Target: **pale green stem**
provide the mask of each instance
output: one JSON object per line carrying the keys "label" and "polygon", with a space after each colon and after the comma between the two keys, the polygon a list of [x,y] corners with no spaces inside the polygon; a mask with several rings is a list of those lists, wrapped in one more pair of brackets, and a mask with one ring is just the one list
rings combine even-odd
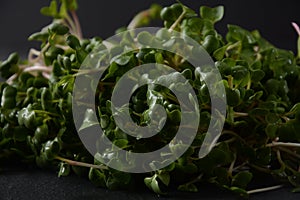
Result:
{"label": "pale green stem", "polygon": [[85,163],[81,162],[75,161],[68,159],[58,156],[56,156],[55,159],[65,162],[70,165],[74,166],[78,166],[92,168],[100,169],[105,170],[103,169],[108,169],[108,167],[101,165],[97,165]]}
{"label": "pale green stem", "polygon": [[276,185],[278,186],[273,186],[264,188],[256,189],[248,191],[247,190],[247,194],[251,194],[263,192],[274,190],[279,189],[283,187],[283,185]]}

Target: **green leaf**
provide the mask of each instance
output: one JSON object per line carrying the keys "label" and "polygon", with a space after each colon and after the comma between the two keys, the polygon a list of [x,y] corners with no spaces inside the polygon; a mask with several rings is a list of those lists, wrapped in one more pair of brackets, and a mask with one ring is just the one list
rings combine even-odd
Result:
{"label": "green leaf", "polygon": [[213,57],[218,61],[222,60],[224,58],[226,50],[228,46],[226,45],[224,46],[223,46],[217,49],[213,52]]}
{"label": "green leaf", "polygon": [[179,156],[183,153],[181,152],[185,152],[184,151],[187,147],[187,145],[178,143],[179,144],[172,145],[170,148],[170,149],[173,153],[174,155]]}
{"label": "green leaf", "polygon": [[156,53],[155,56],[156,63],[163,64],[164,64],[164,58],[162,54],[163,53]]}
{"label": "green leaf", "polygon": [[34,134],[34,138],[39,142],[45,142],[47,139],[49,131],[48,126],[47,124],[43,124],[43,125],[37,127]]}
{"label": "green leaf", "polygon": [[131,58],[130,56],[118,56],[120,57],[116,57],[118,58],[113,61],[119,65],[123,66],[129,63],[129,62]]}
{"label": "green leaf", "polygon": [[161,19],[167,21],[174,19],[173,18],[173,14],[172,9],[169,8],[169,7],[165,7],[161,10],[160,15]]}
{"label": "green leaf", "polygon": [[130,184],[131,179],[131,175],[128,173],[121,172],[117,171],[111,170],[111,175],[109,176],[108,177],[106,181],[106,187],[109,189],[113,190],[123,188]]}
{"label": "green leaf", "polygon": [[294,174],[288,177],[289,182],[295,187],[300,187],[300,172],[294,172]]}
{"label": "green leaf", "polygon": [[246,190],[243,189],[238,187],[232,187],[228,188],[228,189],[237,194],[241,196],[242,197],[248,198],[249,196],[249,195]]}
{"label": "green leaf", "polygon": [[77,0],[67,0],[67,4],[68,10],[73,11],[77,10],[78,8]]}
{"label": "green leaf", "polygon": [[289,112],[291,113],[295,113],[299,111],[300,109],[300,103],[296,103],[290,110]]}
{"label": "green leaf", "polygon": [[16,88],[11,86],[6,86],[8,87],[5,87],[2,93],[1,104],[1,106],[5,109],[11,109],[15,108],[16,104],[16,100],[17,90]]}
{"label": "green leaf", "polygon": [[9,63],[13,64],[17,64],[18,63],[20,59],[18,53],[14,52],[15,53],[10,54],[7,60]]}
{"label": "green leaf", "polygon": [[69,32],[69,28],[66,26],[62,24],[58,23],[54,23],[50,25],[49,28],[50,31],[57,34],[58,35],[64,35],[68,33]]}
{"label": "green leaf", "polygon": [[148,32],[144,31],[140,33],[139,33],[137,37],[137,41],[141,44],[147,46],[147,45],[151,45],[151,43],[153,39],[153,36]]}
{"label": "green leaf", "polygon": [[274,124],[281,122],[280,118],[277,114],[273,113],[270,113],[265,116],[266,122]]}
{"label": "green leaf", "polygon": [[299,118],[295,119],[297,120],[289,120],[293,122],[290,124],[294,127],[293,128],[295,134],[295,138],[299,141],[297,142],[300,142],[300,129]]}
{"label": "green leaf", "polygon": [[167,172],[160,172],[158,175],[158,177],[162,182],[164,185],[168,186],[170,182],[170,174]]}
{"label": "green leaf", "polygon": [[72,35],[69,35],[66,41],[67,43],[72,49],[77,50],[81,49],[80,41],[79,40],[76,36]]}
{"label": "green leaf", "polygon": [[102,129],[103,129],[107,128],[110,122],[110,120],[109,116],[105,115],[102,115],[100,118],[100,124]]}
{"label": "green leaf", "polygon": [[112,77],[116,75],[114,74],[118,71],[119,67],[114,61],[109,67],[108,70],[108,72],[102,80],[107,80],[107,79]]}
{"label": "green leaf", "polygon": [[273,139],[277,137],[277,133],[276,135],[277,131],[278,125],[274,124],[268,124],[265,129],[265,131],[267,135],[270,139]]}
{"label": "green leaf", "polygon": [[217,49],[218,49],[219,45],[219,41],[215,36],[211,35],[207,35],[204,39],[203,43],[202,44],[202,45],[206,50],[209,54],[213,52]]}
{"label": "green leaf", "polygon": [[234,78],[234,80],[242,80],[246,77],[248,73],[248,69],[244,66],[239,65],[232,67],[232,75]]}
{"label": "green leaf", "polygon": [[68,176],[70,174],[71,168],[70,170],[70,165],[66,163],[61,162],[60,165],[58,175],[58,177],[64,176]]}
{"label": "green leaf", "polygon": [[216,180],[219,185],[228,185],[230,183],[229,180],[229,175],[227,169],[223,167],[218,167],[214,169],[214,175],[216,176]]}
{"label": "green leaf", "polygon": [[232,162],[233,158],[232,154],[226,145],[225,143],[223,147],[222,144],[219,148],[215,148],[211,150],[211,151],[208,155],[208,157],[212,160],[215,165],[223,165],[230,164]]}
{"label": "green leaf", "polygon": [[240,91],[238,89],[234,89],[226,88],[226,92],[227,104],[230,106],[237,106],[240,102]]}
{"label": "green leaf", "polygon": [[155,176],[145,178],[144,181],[145,185],[151,190],[158,194],[160,194],[165,195],[166,193],[167,192],[163,192],[160,187],[159,184],[159,182],[157,180],[157,174],[153,175]]}
{"label": "green leaf", "polygon": [[300,187],[299,187],[292,189],[292,192],[295,193],[300,193]]}
{"label": "green leaf", "polygon": [[24,124],[26,128],[31,129],[35,127],[36,120],[36,116],[34,111],[32,111],[27,108],[24,108],[20,110],[18,114],[18,122],[21,126],[22,125]]}
{"label": "green leaf", "polygon": [[52,94],[48,88],[44,87],[42,88],[41,89],[41,103],[43,110],[47,110],[49,107],[50,106],[51,108]]}
{"label": "green leaf", "polygon": [[50,160],[54,159],[54,157],[58,154],[60,150],[60,146],[58,142],[53,140],[54,141],[48,141],[45,143],[44,150],[45,155],[48,160]]}
{"label": "green leaf", "polygon": [[260,70],[262,66],[262,62],[258,60],[256,61],[255,61],[251,64],[250,68],[252,69],[250,70]]}
{"label": "green leaf", "polygon": [[13,128],[14,139],[15,141],[19,141],[21,142],[26,141],[28,135],[30,135],[30,131],[24,127],[22,126],[17,126]]}
{"label": "green leaf", "polygon": [[92,168],[90,168],[89,175],[88,174],[89,179],[92,183],[98,187],[106,187],[106,177],[104,173],[98,169]]}
{"label": "green leaf", "polygon": [[44,7],[40,10],[41,14],[42,14],[46,16],[54,17],[54,19],[57,15],[57,12],[58,8],[56,0],[52,0],[49,7]]}
{"label": "green leaf", "polygon": [[68,14],[67,11],[68,13],[67,0],[61,0],[61,4],[60,9],[58,15],[59,13],[60,18],[66,18]]}
{"label": "green leaf", "polygon": [[[193,10],[182,4],[180,4],[182,8],[185,13],[185,17],[190,18],[197,16],[196,12]],[[182,14],[181,12],[180,14]],[[179,18],[179,15],[178,16]]]}
{"label": "green leaf", "polygon": [[49,37],[49,32],[47,31],[43,32],[43,31],[41,32],[33,33],[33,34],[29,36],[28,40],[31,41],[35,40],[37,41],[46,42]]}
{"label": "green leaf", "polygon": [[256,40],[250,32],[236,25],[228,25],[228,32],[226,36],[227,41],[230,42],[234,43],[240,41],[242,41],[243,44],[248,44],[246,45],[253,44],[257,41]]}
{"label": "green leaf", "polygon": [[181,119],[181,114],[180,110],[176,109],[174,110],[170,111],[172,112],[166,112],[168,113],[168,117],[169,117],[173,124],[180,123]]}
{"label": "green leaf", "polygon": [[254,162],[260,165],[266,166],[270,164],[271,160],[271,148],[269,147],[263,147],[265,148],[260,148],[255,151],[256,153],[256,157]]}
{"label": "green leaf", "polygon": [[251,97],[250,95],[249,100],[254,101],[254,100],[258,100],[262,97],[263,93],[263,91],[257,91],[259,92],[255,92]]}
{"label": "green leaf", "polygon": [[114,145],[115,145],[122,149],[126,148],[128,145],[128,140],[124,139],[119,139],[114,141]]}
{"label": "green leaf", "polygon": [[63,76],[57,84],[58,87],[62,87],[63,91],[62,91],[65,95],[69,92],[72,92],[74,83],[75,80],[73,75],[66,75],[64,76]]}
{"label": "green leaf", "polygon": [[[230,75],[232,74],[232,70],[231,66],[226,63],[227,62],[217,61],[215,64],[221,74],[221,75],[226,76]],[[228,86],[228,83],[227,84]]]}
{"label": "green leaf", "polygon": [[[170,172],[174,170],[176,166],[175,162],[173,162],[167,166],[162,169],[165,171]],[[165,165],[163,163],[166,162],[170,163],[170,160],[167,160],[167,159],[163,162],[162,163],[162,165]]]}
{"label": "green leaf", "polygon": [[265,116],[270,112],[266,109],[262,108],[256,108],[252,109],[250,112],[249,110],[249,115],[256,116],[256,115],[261,116]]}
{"label": "green leaf", "polygon": [[198,189],[196,185],[194,184],[185,184],[178,186],[178,188],[177,189],[181,191],[188,192],[198,192]]}
{"label": "green leaf", "polygon": [[182,169],[184,173],[189,174],[194,174],[198,172],[198,168],[197,165],[196,165],[193,163],[188,163],[188,164],[181,166],[183,167]]}
{"label": "green leaf", "polygon": [[297,40],[297,57],[300,58],[300,35]]}
{"label": "green leaf", "polygon": [[232,186],[234,186],[245,189],[249,183],[252,179],[253,176],[252,173],[245,171],[244,171],[237,173],[232,179]]}
{"label": "green leaf", "polygon": [[221,20],[223,18],[224,12],[224,8],[223,6],[219,6],[212,8],[204,6],[201,6],[200,9],[200,16],[203,18],[209,19],[210,20],[214,22],[214,23]]}
{"label": "green leaf", "polygon": [[85,129],[90,128],[90,127],[98,125],[99,127],[99,123],[96,117],[96,115],[92,109],[87,109],[85,113],[84,119],[82,124],[80,128],[79,127],[79,131],[81,131]]}
{"label": "green leaf", "polygon": [[107,178],[106,185],[106,187],[111,190],[115,190],[120,188],[121,186],[121,184],[119,180],[110,176]]}
{"label": "green leaf", "polygon": [[262,70],[255,70],[251,72],[251,81],[256,82],[258,82],[264,78],[265,74],[266,73]]}

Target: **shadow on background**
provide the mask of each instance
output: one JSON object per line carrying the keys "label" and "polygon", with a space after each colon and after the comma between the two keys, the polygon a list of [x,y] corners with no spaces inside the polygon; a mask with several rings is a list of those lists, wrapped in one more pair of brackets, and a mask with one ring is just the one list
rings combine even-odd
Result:
{"label": "shadow on background", "polygon": [[[282,1],[265,1],[253,0],[249,1],[231,0],[203,0],[199,1],[187,0],[181,0],[181,2],[191,7],[198,12],[200,5],[204,5],[213,6],[221,4],[225,6],[225,15],[224,20],[217,24],[217,28],[221,34],[225,34],[227,29],[225,25],[229,23],[239,25],[250,30],[257,29],[261,32],[264,37],[279,47],[296,51],[296,42],[297,36],[291,25],[292,21],[300,23],[300,13],[299,11],[300,1],[296,0]],[[39,43],[30,42],[26,39],[31,33],[36,32],[49,23],[51,19],[40,15],[39,11],[41,7],[49,4],[50,0],[16,0],[12,1],[6,0],[1,0],[0,5],[0,60],[5,58],[12,52],[17,51],[24,56],[30,47],[38,47]],[[115,30],[122,26],[126,26],[134,15],[141,10],[148,8],[153,2],[165,5],[169,5],[175,2],[175,0],[141,0],[135,1],[113,0],[105,1],[93,0],[85,1],[79,0],[79,8],[78,12],[85,37],[99,36],[105,39],[106,38],[113,35]]]}

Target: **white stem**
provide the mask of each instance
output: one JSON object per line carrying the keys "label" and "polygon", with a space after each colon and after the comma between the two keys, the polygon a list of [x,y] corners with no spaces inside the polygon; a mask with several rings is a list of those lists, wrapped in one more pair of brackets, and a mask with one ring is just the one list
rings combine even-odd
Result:
{"label": "white stem", "polygon": [[75,161],[68,159],[58,156],[56,156],[55,159],[65,162],[70,165],[74,166],[78,166],[91,168],[102,169],[102,170],[105,169],[109,169],[106,166],[102,165],[97,165],[85,163],[83,162]]}
{"label": "white stem", "polygon": [[237,117],[246,117],[250,115],[247,113],[238,112],[234,112],[234,116]]}
{"label": "white stem", "polygon": [[75,11],[71,11],[71,14],[75,24],[77,35],[80,39],[83,37],[80,23],[77,15]]}
{"label": "white stem", "polygon": [[17,76],[17,74],[14,74],[6,80],[6,83],[10,85],[14,82],[13,81]]}
{"label": "white stem", "polygon": [[[45,78],[50,79],[50,74],[48,74],[52,72],[52,67],[48,66],[50,67],[42,66],[33,66],[24,68],[23,66],[19,68],[23,69],[23,72],[31,72],[42,71],[42,74]],[[6,80],[6,84],[7,82],[10,86],[13,82],[13,80],[15,80],[18,76],[17,72],[16,74],[14,74]]]}
{"label": "white stem", "polygon": [[66,51],[67,50],[71,48],[65,45],[56,44],[55,47],[60,48]]}
{"label": "white stem", "polygon": [[234,154],[234,160],[232,161],[228,170],[228,173],[231,177],[232,175],[232,174],[236,160],[236,154]]}
{"label": "white stem", "polygon": [[46,73],[48,72],[44,72],[41,74],[45,77],[43,78],[50,79],[50,74]]}
{"label": "white stem", "polygon": [[172,25],[169,29],[169,32],[173,31],[176,27],[182,20],[184,17],[186,13],[185,9],[178,18]]}
{"label": "white stem", "polygon": [[149,9],[147,10],[145,10],[141,12],[133,18],[133,19],[129,24],[127,27],[127,29],[130,29],[128,30],[132,29],[137,28],[137,26],[141,19],[142,19],[149,16]]}
{"label": "white stem", "polygon": [[291,143],[277,142],[273,142],[266,145],[268,147],[282,146],[289,147],[293,147],[300,148],[300,143]]}
{"label": "white stem", "polygon": [[294,22],[292,22],[292,25],[296,31],[298,35],[299,37],[300,35],[300,29],[298,25]]}
{"label": "white stem", "polygon": [[278,189],[283,187],[283,185],[276,185],[278,186],[273,186],[264,188],[256,189],[248,191],[246,192],[249,194],[257,193],[269,191]]}
{"label": "white stem", "polygon": [[[31,63],[33,63],[37,62],[40,56],[40,54],[41,52],[35,49],[31,48],[29,51],[28,57],[28,61]],[[36,58],[33,57],[36,56]]]}
{"label": "white stem", "polygon": [[25,68],[23,72],[40,71],[49,72],[53,71],[52,70],[52,67],[40,66],[30,66],[32,67]]}
{"label": "white stem", "polygon": [[32,55],[36,56],[39,56],[40,55],[40,51],[37,50],[33,48],[32,47],[29,51],[29,57],[34,56]]}

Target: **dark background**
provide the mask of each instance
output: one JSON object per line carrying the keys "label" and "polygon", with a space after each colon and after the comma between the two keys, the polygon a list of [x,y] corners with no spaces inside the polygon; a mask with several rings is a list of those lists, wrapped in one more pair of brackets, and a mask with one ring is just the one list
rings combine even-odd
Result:
{"label": "dark background", "polygon": [[[225,34],[227,30],[226,24],[230,23],[239,25],[250,30],[257,29],[261,32],[264,37],[279,47],[296,51],[296,42],[297,36],[291,25],[292,21],[300,23],[300,0],[273,1],[265,0],[251,0],[247,1],[239,0],[182,0],[180,1],[198,11],[201,5],[215,6],[221,4],[225,6],[225,17],[217,26],[220,33]],[[18,51],[21,55],[25,56],[30,47],[38,47],[38,44],[26,40],[31,33],[39,31],[42,27],[48,24],[52,19],[40,15],[39,11],[41,7],[49,4],[50,0],[0,0],[0,60],[8,56],[10,52]],[[135,14],[139,11],[147,8],[154,2],[164,5],[169,5],[175,2],[175,0],[109,0],[105,1],[99,0],[79,0],[79,8],[78,12],[85,37],[101,36],[104,39],[113,35],[115,30],[121,26],[127,25]]]}

